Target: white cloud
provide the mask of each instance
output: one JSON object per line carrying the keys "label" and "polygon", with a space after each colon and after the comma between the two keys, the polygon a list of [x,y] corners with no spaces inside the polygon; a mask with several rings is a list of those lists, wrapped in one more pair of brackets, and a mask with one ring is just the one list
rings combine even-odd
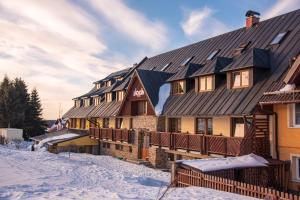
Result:
{"label": "white cloud", "polygon": [[61,103],[65,112],[73,105],[71,99],[88,91],[91,87],[92,82],[101,78],[119,67],[124,66],[121,62],[104,58],[93,56],[103,53],[107,50],[107,45],[99,37],[101,24],[97,21],[84,10],[70,3],[70,1],[55,1],[49,0],[42,1],[26,0],[26,4],[22,5],[18,0],[0,1],[0,77],[1,79],[6,73],[10,78],[21,77],[29,84],[30,89],[36,87],[40,94],[44,110],[44,117],[49,119],[57,117],[59,103]]}
{"label": "white cloud", "polygon": [[268,9],[262,17],[264,19],[272,18],[273,17],[289,12],[300,8],[300,0],[279,0],[269,9]]}
{"label": "white cloud", "polygon": [[180,24],[186,36],[191,37],[195,37],[198,39],[205,39],[209,37],[215,36],[219,34],[223,33],[229,30],[229,27],[228,27],[221,21],[215,17],[214,16],[215,11],[209,7],[205,6],[205,7],[195,10],[190,11],[185,13],[186,16],[184,21]]}
{"label": "white cloud", "polygon": [[104,16],[111,26],[112,26],[116,29],[138,43],[143,45],[149,47],[154,50],[159,49],[165,46],[167,42],[167,31],[165,26],[161,22],[157,21],[152,21],[146,18],[143,14],[132,9],[125,4],[124,1],[118,0],[100,0],[102,1],[94,0],[89,0],[94,7],[99,13],[100,15]]}

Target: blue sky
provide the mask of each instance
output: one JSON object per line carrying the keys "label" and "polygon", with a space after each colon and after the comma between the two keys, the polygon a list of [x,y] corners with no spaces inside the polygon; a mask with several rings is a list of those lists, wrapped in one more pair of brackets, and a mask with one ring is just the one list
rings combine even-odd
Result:
{"label": "blue sky", "polygon": [[28,0],[24,1],[16,0],[0,0],[0,79],[6,74],[11,78],[22,77],[28,84],[30,89],[36,87],[40,94],[43,105],[45,119],[53,119],[58,117],[58,108],[61,103],[64,113],[73,105],[72,98],[87,92],[92,86],[93,82],[104,77],[113,71],[129,67],[134,63],[138,62],[145,56],[151,56],[245,26],[245,12],[250,9],[260,12],[262,20],[300,8],[300,0],[189,0],[84,0],[62,0],[58,1],[48,0]]}

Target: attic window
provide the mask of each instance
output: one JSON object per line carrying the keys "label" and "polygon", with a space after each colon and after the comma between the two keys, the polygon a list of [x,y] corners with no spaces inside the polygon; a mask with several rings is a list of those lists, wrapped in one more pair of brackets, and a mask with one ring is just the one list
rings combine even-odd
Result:
{"label": "attic window", "polygon": [[161,70],[161,71],[165,71],[171,64],[171,63],[172,62],[168,63],[165,65],[164,66]]}
{"label": "attic window", "polygon": [[280,33],[271,41],[270,45],[273,45],[280,44],[285,37],[287,35],[288,31]]}
{"label": "attic window", "polygon": [[153,67],[149,70],[153,71],[156,67]]}
{"label": "attic window", "polygon": [[246,43],[242,43],[239,47],[234,50],[233,55],[233,56],[237,56],[243,53],[248,47],[251,43],[251,41],[250,41]]}
{"label": "attic window", "polygon": [[207,58],[207,60],[211,60],[219,53],[220,49],[216,49],[218,50],[214,50]]}
{"label": "attic window", "polygon": [[190,57],[185,60],[184,61],[181,65],[182,66],[186,66],[194,57],[195,56],[191,57]]}

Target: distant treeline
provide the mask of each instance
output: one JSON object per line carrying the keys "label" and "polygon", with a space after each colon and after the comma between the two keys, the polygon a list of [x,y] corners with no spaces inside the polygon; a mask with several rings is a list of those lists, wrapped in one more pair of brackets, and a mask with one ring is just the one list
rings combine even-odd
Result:
{"label": "distant treeline", "polygon": [[23,129],[23,135],[24,139],[28,139],[33,136],[44,134],[46,126],[42,118],[42,109],[41,104],[38,93],[36,89],[33,89],[29,94],[26,83],[20,78],[15,78],[14,80],[10,80],[6,75],[0,83],[0,128],[18,128]]}

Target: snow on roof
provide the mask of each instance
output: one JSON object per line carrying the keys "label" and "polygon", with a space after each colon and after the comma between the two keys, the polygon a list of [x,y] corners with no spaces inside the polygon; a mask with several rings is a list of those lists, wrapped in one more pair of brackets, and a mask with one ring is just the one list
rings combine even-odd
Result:
{"label": "snow on roof", "polygon": [[259,167],[266,167],[269,162],[262,157],[258,156],[254,154],[251,154],[247,155],[235,157],[219,158],[198,159],[192,160],[187,160],[177,161],[185,165],[187,165],[200,170],[204,172],[214,171],[221,170],[237,168]]}
{"label": "snow on roof", "polygon": [[164,105],[170,94],[170,88],[171,88],[169,83],[166,83],[162,85],[159,90],[159,100],[156,106],[155,107],[155,112],[157,116],[161,115],[163,108]]}
{"label": "snow on roof", "polygon": [[58,140],[69,139],[74,138],[80,136],[79,134],[72,133],[68,133],[66,134],[65,134],[57,136],[49,137],[42,140],[38,143],[39,144],[34,147],[39,148],[43,147],[44,144],[52,141]]}

